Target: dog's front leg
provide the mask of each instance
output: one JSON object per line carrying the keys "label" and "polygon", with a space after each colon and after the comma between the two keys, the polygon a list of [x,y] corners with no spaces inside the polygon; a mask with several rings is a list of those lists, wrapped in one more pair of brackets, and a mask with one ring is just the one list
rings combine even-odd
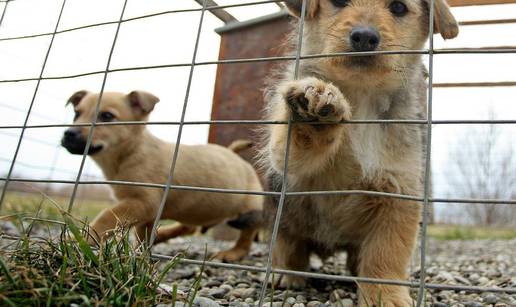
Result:
{"label": "dog's front leg", "polygon": [[[292,116],[294,120],[307,121],[309,123],[294,123],[292,129],[292,139],[289,157],[289,172],[298,176],[307,175],[319,170],[327,164],[336,153],[343,139],[344,125],[338,124],[341,120],[349,120],[351,116],[351,110],[348,102],[337,87],[313,77],[309,77],[301,80],[287,81],[279,85],[276,94],[272,97],[270,114],[273,120],[286,121]],[[281,173],[283,169],[287,136],[287,125],[273,125],[270,132],[269,148],[268,148],[272,166],[275,170]],[[319,122],[328,122],[325,125]]]}
{"label": "dog's front leg", "polygon": [[[358,262],[358,276],[383,279],[406,280],[409,262],[416,240],[417,232],[419,225],[419,208],[417,203],[400,200],[390,201],[386,200],[380,203],[382,207],[372,221],[372,229],[366,236],[360,247]],[[413,301],[409,294],[408,287],[370,283],[359,283],[359,307],[373,306],[408,307],[413,306]]]}
{"label": "dog's front leg", "polygon": [[99,241],[105,240],[118,227],[130,227],[136,224],[148,222],[153,220],[156,214],[156,209],[149,205],[136,199],[127,199],[125,200],[121,200],[115,207],[104,209],[93,221],[90,225],[92,232],[89,242],[92,243],[96,240]]}

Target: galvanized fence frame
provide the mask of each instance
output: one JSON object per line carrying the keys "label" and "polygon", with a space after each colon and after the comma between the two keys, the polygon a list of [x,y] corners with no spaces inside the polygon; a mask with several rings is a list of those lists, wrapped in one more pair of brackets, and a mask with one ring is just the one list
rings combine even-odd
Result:
{"label": "galvanized fence frame", "polygon": [[[303,0],[296,51],[294,56],[283,56],[198,62],[196,59],[205,13],[228,8],[282,2],[278,0],[255,1],[230,5],[215,5],[209,0],[198,0],[202,4],[202,8],[172,10],[129,18],[123,18],[128,0],[124,0],[119,19],[114,21],[92,24],[58,31],[67,0],[62,0],[59,15],[53,32],[34,34],[14,37],[0,38],[0,42],[46,36],[52,36],[38,77],[0,80],[0,83],[11,83],[29,81],[37,82],[23,125],[0,125],[0,132],[11,129],[22,129],[11,161],[7,176],[0,178],[4,183],[0,200],[0,210],[10,182],[45,183],[49,184],[56,183],[73,184],[73,191],[66,211],[71,212],[76,198],[79,185],[100,184],[155,188],[164,190],[158,213],[154,222],[150,242],[155,241],[155,234],[166,200],[166,196],[171,189],[221,193],[279,196],[279,202],[268,250],[267,262],[265,267],[243,265],[184,259],[180,262],[187,264],[204,265],[221,268],[265,273],[260,294],[259,307],[264,302],[268,287],[268,281],[271,273],[291,275],[339,281],[388,284],[404,286],[418,289],[417,306],[423,306],[425,289],[481,292],[493,292],[516,293],[516,288],[483,287],[439,284],[427,284],[425,279],[428,207],[430,203],[451,203],[474,204],[488,203],[516,205],[516,199],[466,199],[432,198],[430,194],[430,163],[433,125],[474,124],[516,124],[516,120],[433,120],[432,115],[433,96],[434,54],[493,54],[516,53],[516,48],[486,48],[434,49],[433,22],[434,6],[430,4],[429,29],[430,37],[428,49],[418,50],[408,50],[334,53],[330,54],[315,54],[303,55],[301,50],[303,35],[304,19],[307,0]],[[427,105],[428,109],[426,120],[405,119],[383,120],[354,120],[344,121],[339,124],[388,124],[425,125],[427,136],[425,159],[423,196],[397,194],[362,190],[314,191],[289,192],[287,182],[288,156],[291,139],[291,127],[297,123],[290,119],[286,121],[254,120],[230,120],[184,121],[195,67],[205,65],[260,62],[271,61],[295,61],[294,79],[298,77],[299,62],[304,59],[328,57],[373,55],[371,54],[415,54],[428,55],[429,72]],[[287,125],[288,129],[282,190],[280,192],[225,189],[172,185],[179,146],[175,146],[166,184],[101,180],[82,180],[84,166],[94,130],[96,126],[125,125],[170,125],[179,127],[176,144],[180,145],[183,127],[187,125],[212,125],[210,124],[227,125]],[[419,281],[410,281],[334,275],[300,271],[273,269],[271,251],[275,244],[283,206],[286,197],[301,195],[363,195],[389,197],[419,202],[423,204],[422,208],[423,216],[420,239],[420,272]],[[32,111],[41,81],[74,78],[91,75],[104,75],[99,96],[96,103],[96,114],[99,113],[100,102],[109,73],[116,72],[173,67],[189,67],[190,71],[184,97],[180,121],[144,122],[120,122],[96,123],[96,115],[90,124],[50,124],[28,125],[29,117],[36,115]],[[183,12],[200,12],[193,55],[191,63],[181,63],[111,69],[110,64],[120,28],[124,22]],[[44,180],[12,177],[12,172],[17,161],[20,147],[24,139],[31,140],[24,136],[27,129],[38,129],[75,126],[87,126],[91,127],[86,146],[75,180]],[[110,24],[117,25],[105,70],[71,75],[51,76],[43,77],[55,36],[63,33]],[[0,17],[0,29],[10,3],[16,0],[0,0],[3,7]],[[156,259],[167,260],[172,256],[152,254]],[[45,220],[49,222],[61,223],[57,221]],[[513,85],[510,81],[507,86]]]}

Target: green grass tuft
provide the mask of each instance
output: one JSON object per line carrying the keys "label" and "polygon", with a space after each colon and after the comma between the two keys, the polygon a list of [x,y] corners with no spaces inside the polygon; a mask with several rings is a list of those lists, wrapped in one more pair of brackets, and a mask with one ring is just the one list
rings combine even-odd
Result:
{"label": "green grass tuft", "polygon": [[[159,285],[180,260],[179,256],[162,265],[151,257],[150,250],[142,246],[136,247],[129,240],[129,231],[121,229],[96,250],[86,243],[86,226],[78,224],[71,216],[61,212],[66,225],[57,239],[31,239],[26,235],[13,242],[10,247],[0,250],[0,305],[13,306],[61,306],[75,304],[82,306],[96,305],[101,306],[145,306],[160,303],[174,303],[177,296],[177,289],[171,293],[160,290]],[[27,235],[32,227],[32,224],[24,230]]]}

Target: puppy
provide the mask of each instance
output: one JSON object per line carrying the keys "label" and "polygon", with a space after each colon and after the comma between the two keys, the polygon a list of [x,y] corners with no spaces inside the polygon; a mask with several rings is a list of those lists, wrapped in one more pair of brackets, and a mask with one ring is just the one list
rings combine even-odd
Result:
{"label": "puppy", "polygon": [[[345,190],[366,190],[422,196],[423,144],[424,134],[421,126],[396,124],[337,124],[342,120],[414,119],[424,118],[426,111],[426,84],[421,56],[413,54],[338,56],[301,60],[299,70],[299,78],[294,81],[294,63],[282,70],[282,74],[274,78],[265,93],[269,119],[283,121],[292,118],[306,123],[294,123],[292,127],[288,169],[288,191]],[[273,264],[277,267],[296,270],[307,270],[309,263],[309,255],[314,252],[324,258],[340,249],[348,250],[347,265],[352,274],[362,277],[402,280],[407,278],[407,268],[416,240],[422,207],[416,202],[388,197],[354,195],[298,196],[286,197],[276,244],[273,253]],[[422,50],[429,33],[429,0],[307,0],[302,50],[303,54],[317,54],[398,50]],[[287,135],[287,125],[276,125],[267,127],[263,158],[270,172],[270,181],[274,190],[281,191]],[[383,306],[413,306],[407,287],[362,283],[359,287],[359,306],[373,306],[381,296]],[[458,33],[458,26],[444,0],[434,0],[434,31],[446,39],[455,37]],[[303,0],[291,0],[284,2],[292,14],[300,17]],[[305,283],[301,277],[283,276],[282,285],[300,287]],[[266,214],[275,215],[278,204],[266,208]],[[298,33],[291,34],[291,43],[294,48]]]}
{"label": "puppy", "polygon": [[[95,128],[88,154],[99,166],[108,180],[164,184],[167,179],[174,149],[176,145],[165,142],[152,135],[144,125],[100,125]],[[239,216],[262,211],[263,196],[253,195],[198,192],[171,189],[167,197],[165,207],[161,218],[179,221],[179,225],[159,228],[155,242],[160,242],[176,236],[195,232],[197,226],[209,227]],[[219,145],[210,144],[197,146],[180,145],[172,184],[191,186],[262,191],[260,182],[252,166],[232,151]],[[137,237],[141,240],[148,238],[162,198],[163,189],[117,185],[112,185],[118,204],[112,208],[105,209],[92,222],[91,227],[98,239],[102,240],[119,224],[135,226]],[[128,94],[107,92],[102,95],[97,122],[134,121],[145,121],[159,99],[152,94],[141,91],[134,91]],[[98,95],[83,90],[72,95],[67,104],[74,105],[75,115],[74,123],[90,123],[94,116]],[[257,225],[240,225],[242,230],[236,244],[232,249],[219,253],[216,257],[224,261],[237,261],[247,254],[258,229]],[[90,129],[89,127],[73,127],[65,131],[61,144],[72,154],[83,154]],[[232,145],[235,152],[248,146],[246,142],[237,142]]]}

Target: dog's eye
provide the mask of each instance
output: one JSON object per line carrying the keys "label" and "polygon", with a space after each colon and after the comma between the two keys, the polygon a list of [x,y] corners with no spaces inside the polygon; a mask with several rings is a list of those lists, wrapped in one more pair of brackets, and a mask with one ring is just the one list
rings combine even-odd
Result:
{"label": "dog's eye", "polygon": [[339,7],[344,7],[348,5],[350,1],[351,0],[331,0],[334,6]]}
{"label": "dog's eye", "polygon": [[115,119],[115,116],[110,112],[101,112],[99,115],[99,120],[103,122],[109,122]]}
{"label": "dog's eye", "polygon": [[408,10],[407,6],[402,2],[400,1],[394,1],[390,4],[389,8],[392,14],[398,17],[401,17],[407,14]]}
{"label": "dog's eye", "polygon": [[78,119],[80,117],[81,113],[79,111],[75,111],[74,117],[74,121]]}

